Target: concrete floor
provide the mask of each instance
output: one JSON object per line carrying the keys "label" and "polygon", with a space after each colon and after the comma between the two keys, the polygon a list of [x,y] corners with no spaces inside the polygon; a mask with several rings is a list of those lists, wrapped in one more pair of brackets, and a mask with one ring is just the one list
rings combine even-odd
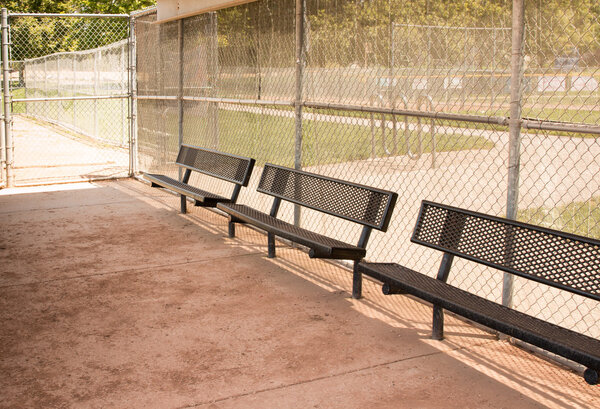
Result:
{"label": "concrete floor", "polygon": [[305,253],[280,245],[277,259],[266,259],[266,236],[240,225],[237,239],[228,239],[226,218],[205,209],[194,208],[185,216],[178,212],[179,198],[131,179],[114,182],[0,190],[0,408],[104,407],[113,408],[481,408],[600,407],[600,387],[589,387],[579,375],[546,361],[451,317],[447,319],[447,339],[442,342],[428,340],[432,308],[405,296],[383,297],[377,284],[366,281],[363,300],[350,299],[351,273],[328,262],[309,259]]}

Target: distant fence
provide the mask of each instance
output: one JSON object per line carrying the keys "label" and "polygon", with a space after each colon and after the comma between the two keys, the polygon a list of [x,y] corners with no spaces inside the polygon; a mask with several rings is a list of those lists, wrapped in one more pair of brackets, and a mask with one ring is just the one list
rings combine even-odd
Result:
{"label": "distant fence", "polygon": [[121,146],[128,146],[129,132],[127,109],[128,87],[128,39],[90,50],[56,53],[23,61],[21,83],[24,99],[29,100],[22,105],[21,112],[46,121],[51,121],[97,140]]}

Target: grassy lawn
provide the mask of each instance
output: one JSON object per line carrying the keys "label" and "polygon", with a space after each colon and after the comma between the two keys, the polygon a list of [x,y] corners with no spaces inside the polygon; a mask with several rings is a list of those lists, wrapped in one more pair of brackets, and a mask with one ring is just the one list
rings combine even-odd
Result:
{"label": "grassy lawn", "polygon": [[525,222],[543,226],[579,235],[600,239],[600,197],[594,197],[589,200],[581,202],[574,202],[567,205],[557,207],[550,210],[544,207],[520,210],[518,214],[518,219]]}
{"label": "grassy lawn", "polygon": [[[263,113],[226,110],[220,109],[218,123],[219,145],[222,149],[256,158],[259,163],[272,162],[292,167],[294,163],[294,145],[295,125],[294,118],[285,115],[286,110],[263,109]],[[384,151],[381,127],[375,127],[372,134],[371,127],[352,123],[346,123],[349,117],[339,115],[340,121],[315,120],[305,119],[303,129],[302,164],[306,166],[362,160],[372,157],[374,152],[376,157],[390,156]],[[490,149],[495,145],[483,137],[467,135],[439,133],[435,135],[437,152]],[[184,130],[194,129],[196,135],[210,135],[212,127],[203,117],[186,115],[184,119]],[[403,130],[397,130],[397,151],[392,155],[406,155],[407,149]],[[423,132],[421,144],[423,153],[429,153],[432,149],[431,136],[430,132]],[[385,131],[389,147],[393,147],[391,128]],[[409,142],[415,145],[416,131],[412,131]],[[193,143],[203,144],[209,142],[201,140]],[[186,142],[191,135],[185,131]],[[328,116],[336,113],[327,112]]]}

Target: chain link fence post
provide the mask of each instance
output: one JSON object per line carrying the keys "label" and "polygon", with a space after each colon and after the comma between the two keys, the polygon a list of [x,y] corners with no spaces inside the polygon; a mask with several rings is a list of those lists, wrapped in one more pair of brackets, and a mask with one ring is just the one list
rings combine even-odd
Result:
{"label": "chain link fence post", "polygon": [[[126,43],[121,46],[121,52],[120,59],[121,65],[120,82],[120,86],[121,94],[126,94],[127,88],[126,84],[128,76],[127,73],[127,68],[126,49],[127,45]],[[126,104],[126,100],[122,98],[120,103],[121,107],[121,133],[122,137],[121,142],[122,146],[127,146],[127,135]]]}
{"label": "chain link fence post", "polygon": [[[304,49],[305,29],[304,25],[305,17],[305,9],[306,7],[305,0],[296,0],[296,15],[295,22],[296,26],[295,37],[295,50],[296,54],[295,71],[295,131],[294,154],[294,165],[295,169],[302,170],[302,165],[303,110],[303,90],[304,60],[305,56]],[[294,205],[294,224],[299,226],[301,222],[301,210],[299,205]]]}
{"label": "chain link fence post", "polygon": [[[72,61],[73,79],[72,93],[73,97],[77,97],[77,56],[73,55]],[[73,99],[73,126],[77,128],[77,101]]]}
{"label": "chain link fence post", "polygon": [[[184,20],[180,19],[178,22],[178,68],[179,66],[178,75],[178,89],[177,93],[178,115],[178,148],[180,148],[183,142],[183,132],[184,110],[184,105],[183,98],[184,92],[183,88],[184,84],[184,34]],[[180,181],[182,181],[183,173],[183,169],[178,166],[178,176]]]}
{"label": "chain link fence post", "polygon": [[9,52],[9,37],[8,10],[2,7],[1,14],[2,46],[3,85],[4,115],[4,136],[5,142],[4,144],[7,187],[14,187],[13,159],[14,149],[12,135],[12,119],[11,104],[10,81]]}
{"label": "chain link fence post", "polygon": [[[94,80],[93,91],[94,95],[98,95],[98,84],[99,80],[98,75],[99,71],[98,70],[98,57],[99,51],[94,52],[93,69],[93,76]],[[93,136],[97,138],[99,136],[98,133],[98,101],[95,99],[93,103]]]}
{"label": "chain link fence post", "polygon": [[[211,96],[215,98],[218,96],[217,91],[217,85],[219,76],[218,69],[219,71],[218,50],[218,21],[216,12],[210,12],[210,34],[209,38],[210,44],[210,74],[211,78],[210,82],[211,86]],[[219,102],[211,102],[210,105],[212,113],[211,117],[212,123],[212,128],[213,148],[218,149],[220,148],[219,139]]]}
{"label": "chain link fence post", "polygon": [[[511,59],[510,104],[509,133],[510,137],[509,146],[508,171],[508,184],[506,216],[510,219],[516,219],[518,210],[519,179],[520,171],[521,121],[520,123],[522,100],[521,102],[522,79],[524,32],[524,0],[513,0],[512,23],[512,50]],[[503,280],[502,301],[503,305],[511,307],[513,295],[513,275],[504,272]]]}
{"label": "chain link fence post", "polygon": [[137,171],[137,97],[136,59],[136,43],[135,20],[134,16],[130,14],[129,23],[128,68],[129,79],[128,83],[129,91],[129,159],[129,175],[134,176]]}
{"label": "chain link fence post", "polygon": [[[5,185],[7,184],[6,175],[6,139],[5,133],[6,125],[4,113],[4,106],[3,104],[2,112],[0,117],[1,121],[0,126],[0,184]],[[6,94],[4,91],[5,87],[4,83],[4,79],[5,75],[4,70],[2,70],[2,98],[3,102]],[[3,44],[4,40],[4,32],[2,26],[2,31],[0,35],[2,44]],[[1,54],[2,63],[5,59],[4,54]],[[2,46],[2,53],[3,53],[4,49]],[[4,13],[4,9],[2,9],[2,13]]]}

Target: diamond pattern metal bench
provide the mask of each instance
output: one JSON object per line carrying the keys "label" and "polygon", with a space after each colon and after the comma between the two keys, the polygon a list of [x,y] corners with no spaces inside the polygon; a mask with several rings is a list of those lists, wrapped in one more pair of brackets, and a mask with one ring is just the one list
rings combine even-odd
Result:
{"label": "diamond pattern metal bench", "polygon": [[[220,202],[235,203],[239,195],[241,188],[247,186],[255,163],[254,159],[183,144],[180,149],[175,163],[186,170],[181,181],[159,174],[144,173],[144,178],[151,182],[152,187],[166,188],[180,194],[181,198],[181,212],[185,214],[187,206],[187,197],[193,198],[195,206],[214,207]],[[231,197],[227,198],[192,186],[188,184],[192,171],[194,171],[230,182],[235,184]]]}
{"label": "diamond pattern metal bench", "polygon": [[431,202],[423,201],[411,241],[444,252],[436,279],[397,264],[360,262],[357,267],[358,272],[372,277],[382,282],[384,294],[410,294],[434,304],[432,334],[433,339],[443,339],[443,308],[495,330],[576,362],[585,366],[584,378],[591,385],[597,384],[600,371],[600,340],[552,324],[470,293],[446,283],[454,257],[458,256],[512,274],[595,300],[600,302],[600,241],[510,220]]}
{"label": "diamond pattern metal bench", "polygon": [[[344,259],[358,261],[365,256],[367,243],[373,228],[386,232],[397,197],[396,193],[271,164],[266,164],[261,177],[257,191],[274,197],[270,213],[263,213],[245,205],[220,203],[216,207],[229,214],[229,237],[235,237],[235,223],[248,223],[268,232],[268,257],[275,258],[275,235],[310,248],[309,253],[310,258]],[[362,233],[356,245],[343,242],[277,219],[277,214],[282,200],[315,210],[363,225]],[[360,288],[360,275],[355,273],[355,282],[352,288]],[[355,297],[360,297],[360,293],[353,293]]]}

